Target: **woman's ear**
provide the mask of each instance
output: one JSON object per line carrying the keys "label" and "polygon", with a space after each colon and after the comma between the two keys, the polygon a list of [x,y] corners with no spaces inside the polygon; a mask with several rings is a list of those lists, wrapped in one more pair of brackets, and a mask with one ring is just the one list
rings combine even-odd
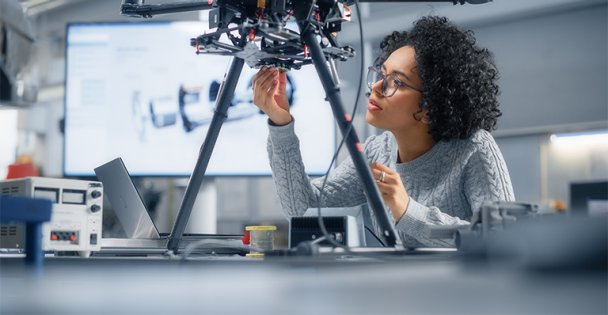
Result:
{"label": "woman's ear", "polygon": [[418,109],[420,110],[413,114],[413,115],[415,119],[416,120],[420,122],[428,125],[430,121],[430,119],[428,113],[428,109]]}
{"label": "woman's ear", "polygon": [[428,109],[425,109],[421,114],[421,122],[428,125],[430,121],[429,114],[427,113],[429,113]]}

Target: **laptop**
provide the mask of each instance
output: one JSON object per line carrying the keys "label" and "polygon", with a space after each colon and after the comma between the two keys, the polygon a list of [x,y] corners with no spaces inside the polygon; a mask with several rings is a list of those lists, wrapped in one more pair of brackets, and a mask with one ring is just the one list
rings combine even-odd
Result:
{"label": "laptop", "polygon": [[[103,183],[104,193],[114,209],[116,215],[126,234],[127,238],[102,238],[102,251],[111,252],[121,249],[135,253],[163,253],[167,251],[169,233],[159,233],[146,207],[121,158],[117,158],[94,169],[98,179]],[[235,240],[235,245],[242,244],[240,235],[218,234],[184,234],[179,247],[184,248],[190,243],[203,239],[226,240],[224,241]],[[240,252],[240,250],[231,250],[227,248],[221,248],[221,253],[229,253]]]}

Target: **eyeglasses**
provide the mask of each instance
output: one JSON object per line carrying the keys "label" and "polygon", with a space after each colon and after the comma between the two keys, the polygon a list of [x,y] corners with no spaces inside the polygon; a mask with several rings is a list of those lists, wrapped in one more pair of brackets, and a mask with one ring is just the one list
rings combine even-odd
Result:
{"label": "eyeglasses", "polygon": [[386,97],[390,97],[394,95],[399,87],[407,87],[418,92],[422,93],[421,90],[413,86],[402,81],[392,74],[383,74],[380,69],[376,67],[371,66],[368,68],[367,81],[367,85],[370,90],[371,91],[374,84],[382,79],[382,95]]}

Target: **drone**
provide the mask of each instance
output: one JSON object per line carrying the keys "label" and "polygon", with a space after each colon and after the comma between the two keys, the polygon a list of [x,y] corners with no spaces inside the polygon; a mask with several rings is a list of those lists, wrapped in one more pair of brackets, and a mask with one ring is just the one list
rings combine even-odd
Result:
{"label": "drone", "polygon": [[[123,15],[148,18],[155,14],[159,14],[198,9],[209,9],[209,28],[214,30],[191,39],[190,45],[195,48],[196,54],[208,54],[226,56],[232,56],[243,59],[250,68],[259,68],[266,65],[286,70],[300,68],[313,62],[308,50],[308,46],[302,42],[299,32],[286,26],[296,21],[295,12],[299,7],[298,3],[308,1],[286,0],[208,0],[160,5],[145,5],[124,0],[121,9]],[[344,61],[355,56],[355,50],[349,46],[340,46],[336,38],[336,33],[340,31],[342,23],[350,21],[352,12],[346,1],[317,0],[306,10],[305,19],[308,27],[313,28],[316,34],[321,37],[321,46],[326,59]]]}
{"label": "drone", "polygon": [[[153,5],[145,5],[143,0],[122,0],[121,13],[127,16],[149,18],[153,15],[198,10],[209,10],[209,28],[215,30],[191,39],[190,45],[195,48],[196,54],[208,54],[226,56],[232,56],[243,59],[250,68],[259,68],[266,65],[286,70],[300,68],[313,62],[308,51],[308,47],[301,39],[301,33],[286,26],[291,22],[306,23],[306,28],[313,28],[319,40],[326,60],[344,61],[355,56],[355,50],[349,46],[340,46],[335,35],[342,29],[342,23],[351,21],[353,0],[205,0]],[[452,2],[456,4],[489,2],[486,0],[443,0],[443,2]],[[303,11],[296,20],[296,10]]]}

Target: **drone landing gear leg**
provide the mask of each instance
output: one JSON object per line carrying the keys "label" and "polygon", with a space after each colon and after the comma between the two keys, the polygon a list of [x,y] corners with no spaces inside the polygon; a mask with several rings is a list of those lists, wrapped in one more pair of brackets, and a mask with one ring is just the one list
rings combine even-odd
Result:
{"label": "drone landing gear leg", "polygon": [[232,61],[224,81],[221,85],[216,103],[216,108],[204,141],[201,147],[196,164],[185,191],[176,220],[168,240],[167,249],[177,254],[182,236],[185,229],[199,191],[214,147],[223,123],[227,116],[227,111],[233,98],[235,89],[239,79],[244,63],[243,59],[234,57]]}
{"label": "drone landing gear leg", "polygon": [[364,189],[369,201],[370,206],[377,218],[383,233],[383,237],[387,246],[401,248],[402,245],[395,229],[387,214],[376,183],[362,151],[362,146],[354,129],[351,128],[350,132],[346,135],[349,125],[352,123],[350,117],[345,113],[338,87],[334,81],[326,61],[326,59],[321,47],[317,40],[315,35],[311,28],[300,27],[302,38],[309,48],[312,60],[322,84],[338,125],[343,136],[346,136],[345,144],[349,152],[359,176],[364,184]]}

